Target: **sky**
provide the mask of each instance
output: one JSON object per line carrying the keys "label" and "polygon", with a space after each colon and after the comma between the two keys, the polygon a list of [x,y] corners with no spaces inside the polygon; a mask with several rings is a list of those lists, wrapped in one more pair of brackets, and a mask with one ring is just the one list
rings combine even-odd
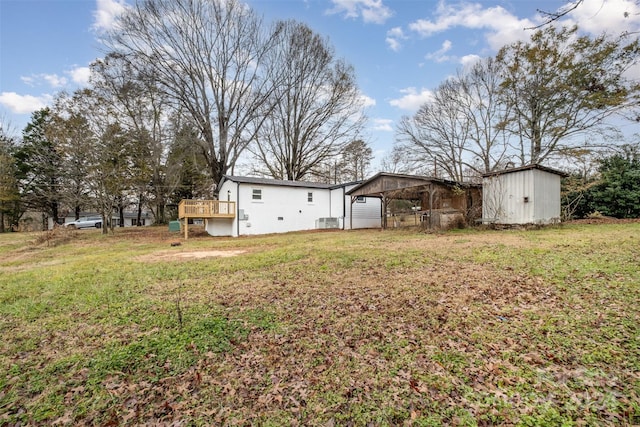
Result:
{"label": "sky", "polygon": [[[372,147],[377,163],[390,151],[393,145],[396,125],[403,116],[410,116],[429,98],[436,87],[462,67],[483,57],[494,56],[503,45],[530,38],[534,27],[545,21],[539,10],[552,12],[567,5],[567,0],[483,0],[469,1],[447,0],[244,0],[269,23],[279,19],[293,19],[305,23],[329,41],[338,56],[354,66],[359,88],[367,106],[368,123],[362,138]],[[31,113],[50,104],[57,92],[71,92],[87,84],[89,63],[105,55],[99,41],[100,35],[133,0],[0,0],[0,120],[6,130],[19,134],[30,119]],[[566,25],[578,24],[584,34],[598,35],[603,32],[640,31],[640,3],[635,0],[584,0],[583,4],[567,15],[560,23]]]}

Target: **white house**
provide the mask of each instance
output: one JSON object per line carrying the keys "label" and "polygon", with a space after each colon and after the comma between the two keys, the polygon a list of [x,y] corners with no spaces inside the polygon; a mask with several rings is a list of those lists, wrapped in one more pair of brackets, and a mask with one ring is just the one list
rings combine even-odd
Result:
{"label": "white house", "polygon": [[[219,185],[219,201],[228,202],[229,209],[236,210],[225,217],[210,217],[205,220],[206,231],[212,236],[229,236],[254,235],[326,228],[348,229],[381,227],[381,203],[379,198],[371,197],[364,197],[352,200],[346,192],[358,183],[332,185],[330,184],[293,181],[288,181],[249,177],[225,176]],[[353,205],[353,215],[350,213]],[[352,217],[353,224],[349,223]]]}
{"label": "white house", "polygon": [[483,205],[482,210],[483,221],[498,224],[548,224],[560,221],[561,213],[561,178],[567,175],[563,172],[539,165],[530,165],[521,167],[492,172],[483,175]]}

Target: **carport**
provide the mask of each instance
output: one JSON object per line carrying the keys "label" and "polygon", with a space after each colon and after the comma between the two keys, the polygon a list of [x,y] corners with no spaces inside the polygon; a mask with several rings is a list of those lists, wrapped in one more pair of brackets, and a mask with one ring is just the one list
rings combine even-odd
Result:
{"label": "carport", "polygon": [[359,197],[377,197],[381,199],[381,222],[383,230],[388,227],[388,206],[394,200],[420,201],[420,209],[415,212],[421,216],[421,224],[428,229],[440,228],[442,214],[458,212],[469,222],[481,216],[481,185],[477,184],[462,183],[431,177],[418,176],[381,172],[351,189],[345,194],[350,195],[352,204],[356,202]]}

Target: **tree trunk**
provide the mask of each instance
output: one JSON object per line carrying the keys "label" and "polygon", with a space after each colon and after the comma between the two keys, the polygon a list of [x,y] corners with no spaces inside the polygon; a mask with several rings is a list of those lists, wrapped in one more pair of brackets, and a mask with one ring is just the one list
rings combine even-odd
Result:
{"label": "tree trunk", "polygon": [[125,226],[124,221],[124,208],[120,202],[120,204],[118,209],[119,211],[119,227],[123,227]]}
{"label": "tree trunk", "polygon": [[142,208],[143,194],[140,194],[139,196],[139,200],[137,212],[137,216],[136,225],[139,226],[141,225],[141,218]]}

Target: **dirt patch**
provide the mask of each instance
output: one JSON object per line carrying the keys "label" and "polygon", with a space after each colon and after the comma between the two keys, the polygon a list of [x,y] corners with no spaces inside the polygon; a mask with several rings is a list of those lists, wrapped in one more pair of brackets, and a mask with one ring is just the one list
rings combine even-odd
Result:
{"label": "dirt patch", "polygon": [[565,222],[571,224],[587,224],[591,225],[598,224],[619,224],[638,223],[640,222],[640,218],[627,218],[621,219],[609,217],[593,217],[595,218],[578,219]]}
{"label": "dirt patch", "polygon": [[224,258],[237,256],[247,252],[246,250],[207,250],[205,251],[190,251],[180,252],[164,251],[137,257],[138,260],[149,262],[160,261],[175,260],[179,259],[183,260],[194,259],[201,259],[218,257],[222,257]]}

